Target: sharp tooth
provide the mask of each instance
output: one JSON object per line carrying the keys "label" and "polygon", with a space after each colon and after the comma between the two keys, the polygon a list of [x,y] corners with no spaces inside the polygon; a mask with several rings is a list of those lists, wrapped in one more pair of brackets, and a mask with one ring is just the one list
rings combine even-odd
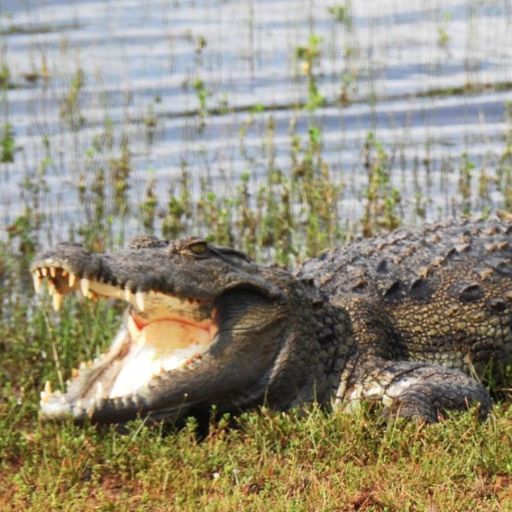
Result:
{"label": "sharp tooth", "polygon": [[76,281],[77,278],[75,274],[70,273],[68,279],[70,289],[71,287],[72,289],[75,285]]}
{"label": "sharp tooth", "polygon": [[49,270],[50,274],[52,277],[56,277],[56,268],[54,267],[50,267]]}
{"label": "sharp tooth", "polygon": [[55,290],[53,294],[53,307],[56,312],[58,312],[60,309],[62,304],[63,296],[62,294]]}
{"label": "sharp tooth", "polygon": [[61,269],[61,275],[62,277],[66,277],[68,274],[68,273],[65,269]]}
{"label": "sharp tooth", "polygon": [[81,370],[85,370],[87,367],[86,363],[83,360],[81,363],[80,361],[79,368]]}
{"label": "sharp tooth", "polygon": [[45,391],[41,391],[40,394],[40,399],[43,403],[48,401],[49,400],[51,395]]}
{"label": "sharp tooth", "polygon": [[97,382],[96,389],[96,400],[98,400],[102,399],[104,395],[103,388],[101,382]]}
{"label": "sharp tooth", "polygon": [[35,271],[32,273],[33,283],[34,289],[37,294],[41,291],[41,288],[42,278],[37,271]]}
{"label": "sharp tooth", "polygon": [[56,292],[56,287],[54,282],[50,280],[48,280],[47,283],[48,289],[51,295],[52,294]]}
{"label": "sharp tooth", "polygon": [[42,267],[40,270],[41,273],[45,278],[48,274],[48,269],[46,267]]}
{"label": "sharp tooth", "polygon": [[80,281],[80,287],[81,291],[84,296],[84,297],[88,297],[89,293],[90,281],[86,278],[82,278]]}
{"label": "sharp tooth", "polygon": [[161,375],[164,371],[164,369],[162,363],[157,361],[153,365],[153,377],[157,377]]}
{"label": "sharp tooth", "polygon": [[209,327],[209,331],[210,339],[214,339],[218,332],[218,328],[217,325],[213,324]]}
{"label": "sharp tooth", "polygon": [[144,311],[144,296],[143,292],[140,291],[135,294],[136,305],[140,311]]}
{"label": "sharp tooth", "polygon": [[128,326],[128,330],[129,334],[132,339],[133,340],[137,340],[140,334],[140,332],[133,319],[131,315],[130,316],[129,314],[127,324]]}
{"label": "sharp tooth", "polygon": [[127,302],[131,302],[133,296],[130,289],[127,286],[124,290],[124,295],[125,299]]}
{"label": "sharp tooth", "polygon": [[71,372],[71,374],[72,378],[76,378],[78,377],[80,373],[78,369],[74,368],[73,368]]}
{"label": "sharp tooth", "polygon": [[45,383],[44,390],[45,393],[51,394],[52,392],[51,384],[49,380],[48,379]]}

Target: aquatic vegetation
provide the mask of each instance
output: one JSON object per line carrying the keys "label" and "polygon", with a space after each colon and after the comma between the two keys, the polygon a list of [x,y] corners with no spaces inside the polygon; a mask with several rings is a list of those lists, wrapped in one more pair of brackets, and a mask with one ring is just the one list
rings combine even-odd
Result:
{"label": "aquatic vegetation", "polygon": [[[11,72],[10,68],[8,64],[5,60],[4,56],[0,61],[0,88],[4,91],[8,90],[12,86],[11,77]],[[6,46],[2,45],[2,54],[5,55],[5,47]]]}
{"label": "aquatic vegetation", "polygon": [[129,203],[127,193],[129,186],[129,179],[131,171],[131,155],[128,137],[123,134],[121,138],[120,147],[120,153],[118,157],[112,157],[109,162],[111,185],[113,190],[114,212],[122,217],[128,215]]}
{"label": "aquatic vegetation", "polygon": [[311,34],[309,37],[306,45],[297,47],[295,54],[301,65],[301,71],[307,76],[308,84],[308,99],[305,107],[309,110],[313,110],[325,104],[325,98],[319,91],[316,75],[316,69],[319,63],[321,55],[321,50],[322,38],[315,34]]}
{"label": "aquatic vegetation", "polygon": [[210,95],[210,93],[206,87],[202,79],[198,77],[193,81],[192,85],[197,94],[197,98],[199,105],[199,113],[202,123],[204,123],[204,119],[208,114],[207,104],[207,100]]}
{"label": "aquatic vegetation", "polygon": [[383,146],[376,138],[374,133],[370,132],[367,137],[364,152],[364,165],[368,174],[368,185],[366,191],[366,202],[365,211],[362,221],[362,231],[365,236],[371,236],[383,229],[389,231],[394,229],[399,226],[401,216],[399,211],[399,207],[401,202],[401,195],[399,189],[392,185],[390,179],[389,158]]}
{"label": "aquatic vegetation", "polygon": [[0,143],[1,148],[0,163],[7,163],[14,162],[15,156],[15,149],[14,130],[12,125],[8,122],[4,124],[1,136]]}
{"label": "aquatic vegetation", "polygon": [[348,0],[343,4],[329,6],[328,10],[335,21],[343,25],[348,29],[352,28],[352,11],[351,4],[350,0]]}
{"label": "aquatic vegetation", "polygon": [[438,34],[438,38],[437,40],[438,46],[447,52],[449,52],[449,45],[451,38],[449,30],[451,19],[452,21],[452,16],[450,12],[445,12],[442,17],[442,19],[437,28]]}
{"label": "aquatic vegetation", "polygon": [[60,115],[63,121],[68,128],[74,131],[79,130],[83,125],[85,121],[80,108],[80,94],[84,86],[85,78],[85,73],[79,66],[73,75],[69,84],[69,89],[64,98],[61,104],[60,111]]}

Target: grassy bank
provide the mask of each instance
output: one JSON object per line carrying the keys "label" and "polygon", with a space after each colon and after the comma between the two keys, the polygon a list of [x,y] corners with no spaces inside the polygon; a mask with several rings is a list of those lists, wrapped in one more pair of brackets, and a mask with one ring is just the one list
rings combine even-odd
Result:
{"label": "grassy bank", "polygon": [[17,405],[14,399],[2,405],[2,457],[0,483],[0,505],[3,510],[227,510],[348,511],[352,510],[425,511],[510,511],[512,500],[511,481],[512,457],[510,449],[512,416],[508,407],[500,406],[486,423],[480,424],[468,413],[424,429],[413,423],[384,423],[374,414],[364,411],[352,416],[339,414],[327,415],[317,410],[301,416],[260,411],[246,414],[230,422],[226,419],[211,424],[207,438],[198,438],[193,420],[176,432],[163,432],[158,428],[145,426],[141,421],[134,422],[121,434],[112,429],[63,425],[41,425],[35,418],[34,404]]}

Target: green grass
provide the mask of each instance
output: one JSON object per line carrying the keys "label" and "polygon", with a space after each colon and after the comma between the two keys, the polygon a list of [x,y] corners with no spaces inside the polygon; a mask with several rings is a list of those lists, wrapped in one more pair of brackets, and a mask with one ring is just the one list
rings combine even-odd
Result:
{"label": "green grass", "polygon": [[226,419],[211,424],[207,438],[198,439],[194,421],[174,432],[163,432],[157,427],[148,427],[141,421],[132,422],[122,434],[111,428],[99,430],[91,426],[83,427],[37,423],[33,404],[18,406],[14,400],[6,405],[1,425],[4,436],[0,482],[0,505],[2,509],[101,510],[236,510],[369,510],[507,510],[512,504],[510,472],[512,468],[510,409],[500,406],[486,423],[480,424],[468,413],[426,429],[414,423],[385,423],[366,411],[355,415],[327,414],[315,409],[305,415],[272,413],[265,410],[241,415],[229,427]]}

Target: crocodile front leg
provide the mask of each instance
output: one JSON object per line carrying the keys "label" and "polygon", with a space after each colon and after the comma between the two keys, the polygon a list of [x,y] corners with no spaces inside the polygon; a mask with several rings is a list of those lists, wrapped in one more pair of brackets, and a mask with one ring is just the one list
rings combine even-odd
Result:
{"label": "crocodile front leg", "polygon": [[430,423],[437,422],[447,411],[467,410],[471,405],[479,406],[479,415],[484,418],[488,413],[492,404],[491,398],[483,385],[463,372],[433,364],[408,361],[389,361],[373,356],[363,358],[359,358],[345,370],[336,397],[335,405],[340,405],[346,410],[352,410],[360,400],[375,400],[383,403],[388,414],[417,418]]}

